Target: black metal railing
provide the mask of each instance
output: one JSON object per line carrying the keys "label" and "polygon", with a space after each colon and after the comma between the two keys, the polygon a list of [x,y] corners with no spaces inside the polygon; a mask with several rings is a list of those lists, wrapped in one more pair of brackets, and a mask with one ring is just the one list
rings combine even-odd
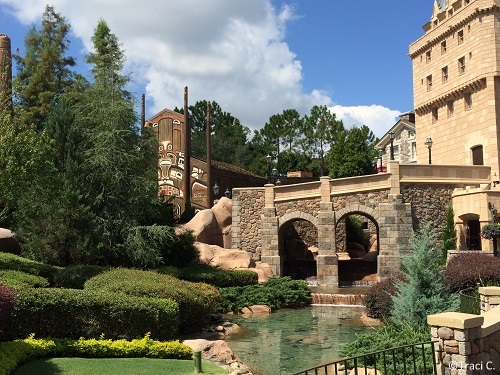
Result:
{"label": "black metal railing", "polygon": [[466,289],[459,292],[460,300],[460,312],[478,315],[481,313],[481,305],[480,296],[477,288],[469,288],[471,289]]}
{"label": "black metal railing", "polygon": [[378,374],[377,370],[386,375],[438,375],[437,371],[436,358],[434,352],[434,345],[438,341],[429,341],[392,348],[370,353],[342,359],[337,361],[300,371],[292,375],[364,375],[369,373],[368,370],[373,369],[372,373]]}

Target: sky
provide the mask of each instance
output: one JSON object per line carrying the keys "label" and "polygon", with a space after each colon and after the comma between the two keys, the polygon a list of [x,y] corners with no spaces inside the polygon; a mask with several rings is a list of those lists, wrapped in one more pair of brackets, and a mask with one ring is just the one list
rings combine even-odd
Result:
{"label": "sky", "polygon": [[[407,56],[408,46],[423,35],[422,26],[431,18],[434,0],[207,0],[85,0],[53,0],[49,3],[71,24],[71,46],[69,54],[77,58],[80,73],[88,74],[83,58],[91,48],[91,37],[99,19],[104,19],[122,44],[127,60],[126,69],[134,83],[131,88],[139,101],[142,94],[146,94],[146,118],[166,108],[183,107],[184,86],[189,87],[189,105],[199,100],[215,101],[253,131],[262,128],[270,116],[292,108],[305,116],[314,105],[327,105],[347,127],[366,124],[380,138],[396,123],[398,114],[413,110],[411,59]],[[0,32],[10,36],[13,52],[18,48],[23,56],[25,32],[32,26],[38,27],[47,2],[39,0],[0,0]]]}

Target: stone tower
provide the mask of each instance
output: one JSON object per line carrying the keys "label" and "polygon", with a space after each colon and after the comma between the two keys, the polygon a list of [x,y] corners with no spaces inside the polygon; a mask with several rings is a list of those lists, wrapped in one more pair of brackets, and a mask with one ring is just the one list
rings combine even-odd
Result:
{"label": "stone tower", "polygon": [[11,46],[11,42],[9,37],[4,34],[0,34],[0,108],[3,110],[10,107],[12,102],[12,69]]}
{"label": "stone tower", "polygon": [[426,164],[428,151],[424,143],[429,136],[432,140],[432,164],[459,165],[487,165],[492,167],[492,176],[499,176],[500,87],[500,0],[435,0],[431,20],[423,26],[424,35],[409,46],[409,55],[412,59],[413,73],[414,107],[416,115],[416,129],[418,162]]}

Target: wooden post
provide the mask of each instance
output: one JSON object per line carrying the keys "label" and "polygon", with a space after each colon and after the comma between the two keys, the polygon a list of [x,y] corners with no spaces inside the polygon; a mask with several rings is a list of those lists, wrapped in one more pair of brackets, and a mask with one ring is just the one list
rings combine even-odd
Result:
{"label": "wooden post", "polygon": [[186,86],[184,90],[184,141],[184,196],[185,208],[190,208],[191,188],[191,180],[190,182],[191,174],[190,156],[191,152],[191,134],[188,104],[188,87]]}
{"label": "wooden post", "polygon": [[206,151],[207,173],[207,201],[208,207],[206,208],[211,208],[213,205],[213,194],[212,190],[213,180],[212,171],[211,148],[211,127],[210,123],[211,115],[211,110],[210,101],[207,101],[207,105],[206,128]]}

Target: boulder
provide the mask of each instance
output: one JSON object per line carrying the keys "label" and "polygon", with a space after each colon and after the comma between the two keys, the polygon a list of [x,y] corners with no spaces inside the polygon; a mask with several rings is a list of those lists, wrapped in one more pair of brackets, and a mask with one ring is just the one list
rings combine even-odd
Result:
{"label": "boulder", "polygon": [[369,240],[369,252],[378,252],[378,236],[375,234],[371,236]]}
{"label": "boulder", "polygon": [[268,315],[271,313],[271,309],[269,306],[265,305],[251,305],[253,306],[248,306],[243,308],[240,312],[244,315]]}
{"label": "boulder", "polygon": [[20,245],[17,237],[15,233],[8,229],[0,228],[0,252],[4,252],[11,253],[19,255],[21,251]]}
{"label": "boulder", "polygon": [[348,242],[346,246],[348,254],[349,254],[350,258],[363,258],[363,257],[366,253],[364,246],[358,243],[354,242]]}
{"label": "boulder", "polygon": [[208,361],[223,365],[229,365],[234,362],[239,362],[239,359],[234,353],[225,341],[219,340],[212,341],[204,339],[196,339],[194,340],[184,340],[182,343],[192,348],[192,350],[200,350],[201,352],[202,359]]}
{"label": "boulder", "polygon": [[376,261],[378,256],[378,252],[371,251],[367,253],[361,258],[365,261],[374,262]]}
{"label": "boulder", "polygon": [[274,276],[274,274],[269,264],[268,263],[260,262],[256,262],[256,264],[254,268],[249,268],[249,270],[256,272],[258,275],[258,283],[262,283],[268,280],[269,278]]}
{"label": "boulder", "polygon": [[222,232],[224,232],[226,228],[231,226],[232,222],[232,200],[226,197],[222,197],[211,209]]}
{"label": "boulder", "polygon": [[353,368],[349,373],[349,375],[384,375],[379,370],[375,371],[374,369],[366,369],[357,367],[359,368],[355,369]]}
{"label": "boulder", "polygon": [[247,269],[255,266],[255,263],[248,252],[241,250],[237,250],[225,249],[219,246],[199,242],[195,242],[195,246],[198,252],[198,261],[201,263],[210,265],[224,270],[239,269]]}

